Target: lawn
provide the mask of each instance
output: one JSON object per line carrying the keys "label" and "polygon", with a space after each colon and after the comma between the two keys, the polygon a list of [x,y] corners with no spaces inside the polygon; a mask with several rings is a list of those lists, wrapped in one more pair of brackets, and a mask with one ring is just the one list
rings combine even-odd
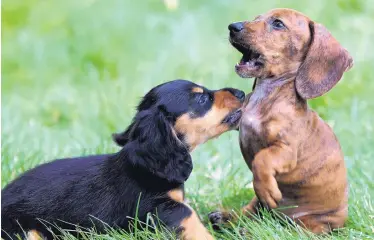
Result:
{"label": "lawn", "polygon": [[[246,235],[240,235],[244,228],[250,233],[253,239],[374,239],[374,111],[374,52],[372,48],[374,37],[374,5],[365,0],[304,1],[296,0],[189,0],[181,1],[177,6],[167,5],[159,0],[67,0],[63,1],[3,0],[2,5],[2,43],[1,182],[2,187],[25,170],[54,158],[113,152],[118,150],[111,138],[111,134],[125,129],[135,111],[135,107],[141,96],[152,87],[163,82],[178,78],[189,79],[213,89],[228,86],[239,88],[247,92],[251,89],[253,79],[242,79],[234,73],[234,66],[240,55],[229,44],[227,38],[227,25],[234,21],[252,18],[274,7],[290,7],[303,12],[327,27],[332,33],[349,51],[354,58],[355,64],[334,89],[324,96],[309,102],[311,106],[332,126],[340,141],[344,152],[350,182],[349,219],[345,227],[328,236],[318,237],[268,217],[254,221],[242,219],[220,234],[216,235],[219,239],[247,239]],[[252,176],[242,158],[238,144],[238,132],[230,132],[200,147],[193,152],[194,170],[186,185],[187,198],[191,206],[196,209],[206,223],[206,214],[222,207],[238,208],[248,202],[254,194],[251,185]],[[160,239],[167,238],[163,232],[152,233],[144,231],[133,233],[109,232],[103,236],[90,231],[85,236],[96,239]],[[65,239],[73,239],[66,234]]]}

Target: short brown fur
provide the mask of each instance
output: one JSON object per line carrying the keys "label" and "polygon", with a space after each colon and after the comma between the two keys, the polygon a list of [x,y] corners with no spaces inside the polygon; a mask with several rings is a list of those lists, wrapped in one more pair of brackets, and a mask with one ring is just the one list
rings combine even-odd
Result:
{"label": "short brown fur", "polygon": [[[344,72],[351,68],[353,61],[349,54],[331,35],[324,27],[298,12],[288,9],[275,9],[249,22],[243,22],[244,29],[230,38],[231,43],[250,48],[258,52],[263,63],[263,67],[253,68],[237,66],[236,71],[241,77],[256,77],[254,91],[249,95],[240,125],[240,147],[247,164],[253,173],[253,180],[256,197],[242,211],[255,213],[261,204],[273,209],[280,207],[282,212],[314,233],[329,232],[333,229],[343,227],[348,213],[348,188],[346,172],[342,151],[338,141],[331,128],[315,112],[308,108],[307,99],[318,97],[330,90],[341,78]],[[271,26],[273,19],[280,19],[287,28],[275,31]],[[228,214],[224,213],[222,218]]]}

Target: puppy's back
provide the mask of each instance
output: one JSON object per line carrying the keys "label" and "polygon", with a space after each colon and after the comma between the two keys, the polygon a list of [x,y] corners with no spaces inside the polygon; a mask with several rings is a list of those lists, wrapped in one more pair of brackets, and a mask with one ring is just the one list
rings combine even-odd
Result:
{"label": "puppy's back", "polygon": [[[79,217],[80,211],[69,211],[68,207],[74,206],[78,209],[83,208],[85,202],[90,199],[84,199],[88,192],[95,191],[100,191],[99,170],[110,155],[99,155],[93,156],[74,158],[56,160],[39,166],[26,172],[7,186],[2,191],[1,213],[2,225],[2,230],[8,232],[20,232],[19,224],[25,229],[29,229],[38,228],[41,223],[35,221],[35,217],[42,219],[46,221],[57,218],[60,219],[66,217],[64,220],[74,222],[75,216]],[[68,216],[67,212],[75,214]],[[17,223],[16,219],[23,222]],[[97,181],[97,185],[91,184]]]}

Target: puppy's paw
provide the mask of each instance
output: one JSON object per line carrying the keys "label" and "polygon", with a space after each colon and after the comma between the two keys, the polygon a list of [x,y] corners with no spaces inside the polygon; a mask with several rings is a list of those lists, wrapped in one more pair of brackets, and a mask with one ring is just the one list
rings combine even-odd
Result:
{"label": "puppy's paw", "polygon": [[232,215],[226,212],[216,211],[217,212],[212,212],[208,214],[208,216],[209,220],[212,225],[214,230],[220,230],[221,226],[230,221],[232,217],[230,216]]}
{"label": "puppy's paw", "polygon": [[279,189],[275,178],[274,177],[270,177],[265,181],[255,181],[254,184],[254,189],[257,196],[260,201],[268,207],[272,209],[276,208],[278,207],[278,203],[282,198],[282,194]]}

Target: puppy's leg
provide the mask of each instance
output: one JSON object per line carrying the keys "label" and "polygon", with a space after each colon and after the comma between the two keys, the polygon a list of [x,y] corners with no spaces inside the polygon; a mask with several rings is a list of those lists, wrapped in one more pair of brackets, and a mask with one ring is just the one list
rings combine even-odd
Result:
{"label": "puppy's leg", "polygon": [[[220,230],[220,225],[222,225],[228,222],[232,222],[237,220],[238,215],[228,211],[216,211],[218,212],[213,212],[208,215],[210,221],[213,225],[214,229],[218,230],[219,228]],[[251,200],[252,201],[241,209],[241,213],[242,215],[250,218],[253,215],[258,213],[258,209],[262,207],[261,203],[260,202],[256,196]]]}
{"label": "puppy's leg", "polygon": [[252,163],[252,169],[254,180],[253,179],[255,193],[259,200],[263,203],[268,207],[272,208],[276,208],[278,204],[277,202],[282,199],[282,195],[279,189],[275,176],[278,174],[286,173],[290,171],[296,167],[296,163],[297,159],[295,153],[289,145],[281,144],[273,145],[267,148],[263,149],[258,153],[256,155]]}
{"label": "puppy's leg", "polygon": [[326,224],[321,222],[317,219],[317,216],[311,215],[307,215],[309,216],[304,216],[297,219],[295,219],[295,222],[299,224],[300,226],[304,227],[310,231],[316,234],[324,233],[329,232],[331,231],[330,226]]}
{"label": "puppy's leg", "polygon": [[177,230],[183,240],[213,240],[213,237],[204,226],[201,222],[197,214],[188,204],[184,203],[184,199],[182,190],[176,189],[178,190],[173,190],[168,193],[170,200],[162,204],[158,207],[159,211],[158,212],[159,219],[167,226],[173,228]]}
{"label": "puppy's leg", "polygon": [[[296,156],[291,147],[283,144],[276,145],[271,146],[260,151],[255,157],[252,163],[252,170],[254,178],[254,188],[256,195],[249,204],[242,208],[242,214],[249,217],[253,214],[256,214],[259,208],[264,207],[277,208],[277,202],[281,200],[282,196],[275,178],[276,174],[285,173],[296,167]],[[235,216],[225,211],[223,212],[214,212],[209,215],[210,222],[213,224],[216,229],[220,227],[218,225],[226,222],[235,220]]]}
{"label": "puppy's leg", "polygon": [[315,214],[307,215],[300,217],[294,220],[299,224],[315,234],[328,233],[335,229],[343,227],[348,214],[348,210],[347,206],[344,206],[336,210],[323,214]]}
{"label": "puppy's leg", "polygon": [[182,234],[181,232],[182,239],[187,240],[213,240],[214,238],[210,234],[208,231],[201,222],[195,211],[191,209],[191,215],[183,219],[180,225],[182,229]]}
{"label": "puppy's leg", "polygon": [[186,204],[174,202],[170,201],[170,202],[163,204],[158,207],[158,211],[157,215],[161,222],[170,228],[176,230],[183,240],[212,240],[214,239],[208,231],[201,222],[198,216],[195,211]]}
{"label": "puppy's leg", "polygon": [[243,214],[244,215],[248,217],[249,217],[254,214],[257,214],[259,209],[262,207],[261,203],[256,196],[250,201],[250,203],[243,207],[241,210]]}

